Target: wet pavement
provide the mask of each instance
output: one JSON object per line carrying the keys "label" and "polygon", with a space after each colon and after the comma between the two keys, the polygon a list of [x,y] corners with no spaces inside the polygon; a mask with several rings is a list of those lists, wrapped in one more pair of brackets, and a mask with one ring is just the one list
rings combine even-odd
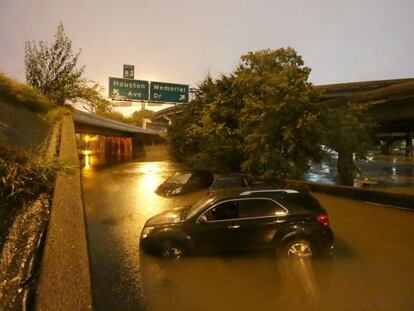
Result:
{"label": "wet pavement", "polygon": [[287,262],[264,255],[190,257],[175,261],[164,260],[141,253],[139,249],[139,238],[144,222],[148,217],[167,209],[188,204],[205,195],[204,191],[173,199],[161,198],[154,193],[155,188],[178,167],[167,160],[154,162],[148,161],[124,163],[101,169],[91,168],[83,170],[83,181],[87,223],[87,230],[91,263],[94,309],[102,310],[297,310],[414,310],[414,249],[412,245],[414,213],[396,209],[324,195],[316,195],[323,206],[327,209],[336,238],[336,248],[332,258],[324,260]]}

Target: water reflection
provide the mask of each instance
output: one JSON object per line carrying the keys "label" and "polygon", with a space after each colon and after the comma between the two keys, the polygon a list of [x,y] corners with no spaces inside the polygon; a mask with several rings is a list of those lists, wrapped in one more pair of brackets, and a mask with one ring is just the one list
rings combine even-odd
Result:
{"label": "water reflection", "polygon": [[321,300],[321,295],[312,262],[308,260],[296,260],[290,261],[278,260],[272,256],[266,256],[192,257],[177,261],[164,260],[148,255],[142,254],[140,262],[141,267],[143,291],[148,310],[316,310]]}
{"label": "water reflection", "polygon": [[278,262],[279,272],[281,273],[283,282],[286,287],[287,292],[297,292],[299,288],[303,293],[303,297],[306,298],[306,302],[311,305],[316,306],[318,305],[321,299],[321,294],[319,286],[317,282],[313,265],[311,260],[302,258],[295,260],[281,260]]}
{"label": "water reflection", "polygon": [[189,257],[179,261],[164,260],[140,253],[139,244],[140,234],[145,221],[150,217],[162,211],[191,203],[206,194],[202,191],[177,198],[163,198],[154,193],[155,187],[179,168],[178,164],[168,161],[152,161],[150,156],[145,161],[124,163],[105,168],[83,170],[83,181],[93,288],[94,310],[247,310],[282,310],[286,311],[301,310],[411,310],[414,303],[412,289],[414,249],[409,247],[414,232],[412,224],[414,220],[411,213],[373,206],[359,202],[319,195],[318,198],[329,213],[336,238],[336,247],[332,260],[308,262],[286,262],[278,260],[273,256],[255,255]]}
{"label": "water reflection", "polygon": [[138,186],[137,191],[144,193],[153,193],[157,186],[163,182],[163,178],[160,176],[160,172],[163,171],[163,162],[144,162],[139,165],[137,170],[139,174],[142,174],[142,178],[140,183]]}
{"label": "water reflection", "polygon": [[76,134],[78,150],[82,167],[86,167],[87,168],[95,166],[100,166],[106,164],[132,159],[132,137],[123,137],[107,136],[84,134]]}

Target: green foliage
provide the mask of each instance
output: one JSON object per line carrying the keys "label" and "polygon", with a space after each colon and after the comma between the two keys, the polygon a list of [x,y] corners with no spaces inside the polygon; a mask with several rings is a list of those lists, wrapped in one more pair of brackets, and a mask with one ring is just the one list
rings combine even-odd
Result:
{"label": "green foliage", "polygon": [[[237,69],[229,75],[223,75],[215,81],[209,75],[200,86],[201,94],[184,108],[181,115],[174,117],[170,133],[172,152],[176,159],[185,161],[194,167],[222,170],[243,171],[253,175],[281,180],[286,177],[300,177],[308,168],[309,160],[317,162],[323,159],[322,143],[345,155],[356,153],[361,156],[367,151],[369,124],[362,110],[356,106],[341,105],[339,110],[319,103],[319,95],[308,81],[311,69],[305,66],[301,56],[292,48],[275,50],[264,50],[243,55]],[[350,170],[349,163],[343,164],[342,158],[338,163],[342,167],[338,170],[345,175]]]}
{"label": "green foliage", "polygon": [[321,109],[322,113],[321,116],[325,131],[324,130],[323,142],[326,146],[338,152],[338,158],[337,167],[338,173],[342,181],[342,183],[352,185],[354,176],[358,170],[354,162],[354,156],[357,158],[364,158],[367,152],[372,145],[372,139],[371,134],[376,125],[367,113],[370,106],[366,104],[362,105],[357,103],[349,103],[344,101],[338,104],[334,107],[328,103],[321,103]]}
{"label": "green foliage", "polygon": [[65,34],[63,25],[59,23],[54,43],[49,46],[47,42],[40,41],[37,47],[36,42],[25,42],[25,56],[26,78],[28,83],[39,90],[57,103],[63,105],[66,100],[78,97],[78,94],[85,81],[81,78],[85,67],[77,68],[77,64],[80,52],[74,54],[72,50],[72,46],[71,42]]}
{"label": "green foliage", "polygon": [[236,73],[241,87],[245,90],[244,105],[241,115],[241,130],[245,139],[244,144],[244,150],[247,160],[242,164],[243,170],[258,175],[280,179],[287,176],[296,177],[304,173],[307,169],[309,160],[319,161],[322,157],[320,146],[321,125],[317,106],[311,103],[316,101],[318,95],[307,80],[311,69],[305,66],[301,57],[292,48],[274,50],[266,50],[248,54],[242,57],[242,63]]}
{"label": "green foliage", "polygon": [[127,119],[129,119],[128,122],[133,125],[141,127],[143,126],[143,119],[145,118],[150,119],[154,116],[154,112],[150,110],[144,109],[145,110],[140,110],[133,112],[133,114]]}
{"label": "green foliage", "polygon": [[307,80],[310,69],[304,66],[301,57],[291,48],[275,50],[264,50],[242,56],[241,62],[235,72],[214,81],[208,76],[200,86],[202,93],[184,110],[183,114],[174,120],[171,130],[171,141],[175,156],[180,159],[185,159],[193,165],[202,163],[212,169],[243,171],[264,177],[281,178],[285,176],[295,176],[304,172],[307,168],[308,159],[320,160],[321,151],[317,143],[320,130],[317,107],[309,104],[318,97]]}
{"label": "green foliage", "polygon": [[50,45],[46,42],[40,41],[38,45],[34,42],[25,42],[25,57],[26,79],[29,84],[58,104],[63,105],[67,101],[72,101],[85,100],[92,106],[104,111],[108,111],[107,107],[111,104],[99,93],[102,89],[99,85],[82,77],[85,67],[78,67],[78,59],[81,51],[74,53],[72,49],[72,43],[65,34],[63,24],[59,23],[55,37],[55,41]]}
{"label": "green foliage", "polygon": [[54,187],[56,175],[59,171],[69,171],[70,167],[57,160],[53,160],[49,161],[35,154],[25,153],[20,150],[16,149],[5,143],[0,141],[0,198],[8,202],[18,204],[30,201],[38,197],[42,193],[51,193]]}
{"label": "green foliage", "polygon": [[28,85],[20,83],[9,78],[2,73],[0,73],[0,100],[13,104],[22,106],[33,111],[40,112],[45,112],[56,106],[47,98],[43,95],[39,91]]}
{"label": "green foliage", "polygon": [[62,119],[64,115],[71,112],[71,110],[66,107],[64,107],[56,106],[55,108],[50,110],[43,116],[44,120],[50,124],[53,124]]}
{"label": "green foliage", "polygon": [[208,76],[201,86],[201,89],[206,97],[197,97],[195,105],[201,108],[198,114],[193,111],[191,115],[199,120],[189,126],[186,133],[194,146],[198,143],[198,150],[190,160],[191,164],[196,167],[203,168],[208,168],[223,171],[229,170],[234,171],[240,171],[240,166],[243,160],[242,139],[239,125],[240,113],[243,103],[241,94],[235,84],[237,81],[233,75],[228,77],[224,76],[214,82]]}
{"label": "green foliage", "polygon": [[97,93],[95,97],[95,99],[91,99],[91,102],[93,102],[94,111],[98,114],[101,113],[110,112],[112,108],[112,105],[110,101],[106,99],[99,93]]}
{"label": "green foliage", "polygon": [[136,111],[130,116],[126,117],[121,113],[108,108],[108,110],[96,110],[97,115],[98,115],[117,121],[129,124],[140,127],[144,126],[143,125],[143,118],[152,118],[154,114],[154,112],[146,109],[143,111],[142,110]]}
{"label": "green foliage", "polygon": [[112,103],[102,95],[103,89],[99,84],[91,82],[88,83],[93,85],[91,86],[85,86],[81,88],[77,99],[74,99],[74,101],[79,100],[79,99],[87,102],[90,107],[97,113],[103,113],[110,112],[112,108]]}

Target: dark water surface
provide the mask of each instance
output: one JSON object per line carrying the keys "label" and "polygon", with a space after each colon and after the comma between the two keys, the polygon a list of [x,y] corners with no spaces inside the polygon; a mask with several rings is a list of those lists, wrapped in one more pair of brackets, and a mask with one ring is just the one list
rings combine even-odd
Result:
{"label": "dark water surface", "polygon": [[325,195],[316,195],[329,214],[332,226],[336,236],[336,247],[333,257],[329,260],[285,262],[270,256],[232,256],[190,257],[177,261],[162,260],[139,252],[139,238],[144,222],[148,217],[167,209],[192,203],[205,194],[204,191],[176,199],[168,199],[157,196],[153,190],[178,167],[169,160],[152,162],[146,161],[125,163],[101,169],[90,168],[83,171],[83,178],[89,247],[91,260],[94,306],[96,310],[276,310],[414,310],[414,249],[412,241],[414,234],[414,213]]}

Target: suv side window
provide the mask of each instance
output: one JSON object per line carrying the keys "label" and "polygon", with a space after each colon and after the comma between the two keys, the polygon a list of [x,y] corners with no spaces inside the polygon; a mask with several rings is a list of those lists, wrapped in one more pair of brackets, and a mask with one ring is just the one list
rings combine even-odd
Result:
{"label": "suv side window", "polygon": [[205,215],[206,216],[208,221],[226,220],[239,218],[239,205],[237,201],[228,201],[219,204],[208,211]]}
{"label": "suv side window", "polygon": [[286,214],[286,211],[284,210],[277,204],[273,201],[269,199],[251,199],[247,200],[243,200],[239,201],[239,214],[240,218],[246,218],[265,217],[278,216]]}

